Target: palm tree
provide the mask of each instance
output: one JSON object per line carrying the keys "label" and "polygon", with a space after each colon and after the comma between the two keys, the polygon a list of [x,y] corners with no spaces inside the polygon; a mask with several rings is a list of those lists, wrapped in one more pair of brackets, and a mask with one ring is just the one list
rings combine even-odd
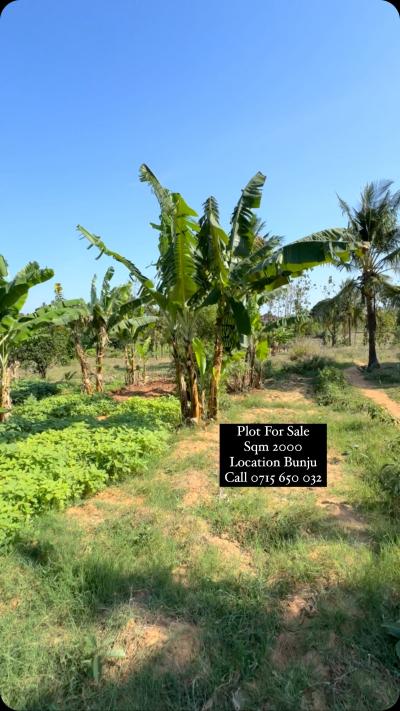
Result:
{"label": "palm tree", "polygon": [[348,219],[348,228],[342,231],[342,235],[347,234],[360,244],[360,249],[352,252],[351,258],[346,268],[358,274],[352,282],[359,289],[366,312],[366,326],[368,334],[368,370],[380,367],[376,351],[376,302],[380,295],[389,296],[397,292],[387,273],[392,269],[397,269],[400,263],[400,229],[397,223],[397,213],[400,207],[400,191],[391,194],[390,188],[393,182],[388,180],[368,183],[361,194],[360,205],[356,208],[352,208],[343,200],[339,198],[340,207]]}

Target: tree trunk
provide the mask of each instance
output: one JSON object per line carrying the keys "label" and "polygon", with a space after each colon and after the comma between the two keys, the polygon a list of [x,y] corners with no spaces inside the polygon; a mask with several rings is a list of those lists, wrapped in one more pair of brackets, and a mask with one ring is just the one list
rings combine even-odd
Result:
{"label": "tree trunk", "polygon": [[255,362],[256,352],[255,345],[253,342],[250,349],[249,368],[250,366],[249,384],[250,388],[256,387],[255,386]]}
{"label": "tree trunk", "polygon": [[366,294],[367,321],[368,341],[369,356],[368,359],[368,370],[380,367],[376,352],[376,329],[377,325],[376,320],[376,314],[374,298],[371,294]]}
{"label": "tree trunk", "polygon": [[208,419],[216,419],[218,415],[219,404],[218,400],[220,379],[222,366],[223,352],[223,344],[220,335],[220,326],[217,320],[216,335],[214,345],[213,366],[211,376],[210,389],[208,401],[207,416]]}
{"label": "tree trunk", "polygon": [[348,343],[350,347],[352,344],[352,331],[351,320],[351,316],[348,316]]}
{"label": "tree trunk", "polygon": [[91,395],[93,393],[93,389],[92,384],[90,380],[90,371],[85,352],[83,348],[78,334],[75,332],[74,337],[75,353],[80,365],[81,370],[82,382],[84,390],[87,395]]}
{"label": "tree trunk", "polygon": [[135,360],[134,351],[133,347],[125,346],[124,352],[125,364],[125,381],[126,385],[130,385],[135,384]]}
{"label": "tree trunk", "polygon": [[201,402],[199,397],[199,393],[195,360],[194,354],[191,341],[185,340],[186,366],[189,386],[190,400],[190,418],[193,420],[199,421],[202,414],[201,407]]}
{"label": "tree trunk", "polygon": [[172,346],[173,358],[175,366],[176,374],[176,380],[180,402],[181,408],[181,414],[184,421],[190,416],[188,401],[187,387],[185,379],[179,354],[178,345],[176,339],[172,339]]}
{"label": "tree trunk", "polygon": [[[12,402],[11,401],[11,368],[5,363],[1,368],[0,379],[0,409],[5,409],[10,410]],[[10,415],[10,411],[7,412],[0,412],[0,422],[5,422]]]}
{"label": "tree trunk", "polygon": [[108,340],[107,333],[104,327],[101,327],[97,335],[96,350],[96,392],[103,392],[104,388],[103,369],[105,350]]}

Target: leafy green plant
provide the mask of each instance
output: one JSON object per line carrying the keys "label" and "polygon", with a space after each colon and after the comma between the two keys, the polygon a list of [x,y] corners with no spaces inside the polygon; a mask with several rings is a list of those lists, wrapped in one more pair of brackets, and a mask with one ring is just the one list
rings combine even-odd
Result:
{"label": "leafy green plant", "polygon": [[[19,529],[34,516],[49,509],[63,509],[68,502],[81,499],[105,487],[108,483],[133,475],[139,475],[145,471],[151,458],[160,455],[166,450],[171,432],[179,422],[179,405],[175,398],[169,397],[146,400],[132,397],[127,403],[117,403],[106,395],[86,396],[73,394],[56,396],[38,401],[33,400],[18,407],[12,417],[0,427],[0,439],[4,442],[0,449],[0,544],[10,540]],[[106,419],[98,419],[102,414]]]}
{"label": "leafy green plant", "polygon": [[126,655],[122,647],[118,646],[113,646],[113,640],[106,640],[100,643],[97,640],[95,636],[91,635],[85,639],[84,652],[85,656],[82,661],[83,665],[90,668],[90,671],[94,681],[97,683],[101,680],[103,665],[105,661],[117,660],[124,659]]}

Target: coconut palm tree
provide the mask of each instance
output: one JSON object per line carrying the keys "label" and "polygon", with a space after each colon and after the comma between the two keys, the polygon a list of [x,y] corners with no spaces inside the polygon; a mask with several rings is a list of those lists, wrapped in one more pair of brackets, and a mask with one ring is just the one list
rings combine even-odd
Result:
{"label": "coconut palm tree", "polygon": [[[380,295],[390,296],[396,294],[396,288],[392,283],[389,274],[390,270],[397,269],[400,263],[400,228],[397,222],[397,214],[400,207],[400,191],[392,193],[390,189],[394,181],[387,180],[368,183],[362,191],[359,207],[353,208],[339,197],[339,203],[343,213],[348,219],[348,227],[341,231],[343,238],[349,237],[360,244],[360,248],[352,252],[350,260],[345,267],[356,274],[353,283],[360,291],[366,314],[366,326],[368,334],[368,364],[367,369],[371,370],[380,366],[376,350],[376,303]],[[319,239],[329,238],[329,231],[318,233]]]}

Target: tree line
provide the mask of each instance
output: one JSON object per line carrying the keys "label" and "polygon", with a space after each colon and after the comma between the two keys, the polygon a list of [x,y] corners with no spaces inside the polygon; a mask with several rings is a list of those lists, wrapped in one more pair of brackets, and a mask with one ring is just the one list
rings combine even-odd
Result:
{"label": "tree line", "polygon": [[[386,272],[397,267],[400,250],[400,237],[396,217],[400,202],[400,193],[391,194],[389,182],[367,185],[362,194],[360,207],[354,210],[341,200],[340,205],[348,218],[348,227],[327,229],[283,246],[281,237],[266,233],[255,211],[260,207],[265,176],[258,171],[243,189],[232,212],[229,229],[221,227],[218,201],[211,195],[204,202],[200,216],[187,204],[182,195],[163,186],[144,163],[140,169],[140,180],[150,186],[159,205],[159,219],[151,225],[158,233],[158,251],[155,280],[151,280],[140,271],[133,260],[110,249],[101,238],[78,224],[79,234],[101,255],[105,254],[127,267],[127,283],[117,286],[111,286],[114,269],[109,266],[99,289],[95,277],[92,284],[90,301],[64,299],[61,286],[57,284],[54,301],[27,315],[22,312],[30,288],[55,276],[51,269],[41,269],[35,261],[9,280],[5,258],[0,259],[0,419],[6,419],[11,409],[10,385],[18,354],[36,351],[37,360],[50,351],[49,344],[66,354],[74,352],[80,367],[83,389],[89,395],[104,389],[104,354],[111,341],[124,349],[127,383],[135,381],[137,355],[145,362],[150,348],[158,342],[168,343],[172,359],[183,421],[218,417],[222,363],[244,347],[250,386],[258,383],[259,377],[257,366],[265,358],[270,346],[307,327],[310,317],[329,333],[333,323],[346,322],[350,332],[364,309],[368,336],[370,368],[379,366],[376,351],[377,305],[380,299],[398,309],[400,300],[399,291]],[[354,273],[335,297],[321,301],[310,312],[304,305],[304,274],[321,264],[331,264]],[[292,290],[292,313],[268,319],[261,316],[260,309]],[[95,372],[91,373],[87,348],[95,348]]]}

